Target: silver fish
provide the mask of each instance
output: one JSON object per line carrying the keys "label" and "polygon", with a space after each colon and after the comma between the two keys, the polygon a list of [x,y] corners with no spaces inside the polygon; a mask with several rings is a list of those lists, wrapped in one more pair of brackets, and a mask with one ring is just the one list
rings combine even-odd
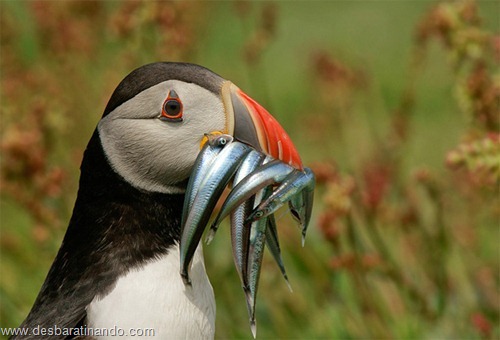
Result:
{"label": "silver fish", "polygon": [[[251,150],[242,162],[234,177],[233,182],[233,186],[237,184],[247,176],[253,172],[264,161],[265,155],[255,150]],[[208,245],[211,242],[216,233],[221,220],[216,220],[212,224],[208,235],[206,241]],[[244,209],[239,209],[238,215],[242,214]],[[242,205],[246,203],[243,201]],[[249,207],[252,208],[253,204]],[[248,214],[245,215],[248,216]]]}
{"label": "silver fish", "polygon": [[[273,194],[270,196],[257,207],[248,218],[250,222],[266,216],[267,216],[275,212],[284,204],[289,201],[295,196],[302,196],[302,190],[312,187],[313,189],[315,180],[313,172],[309,168],[305,168],[303,172],[299,171],[295,171],[290,174],[287,177],[278,188],[274,190]],[[299,217],[305,214],[305,209],[299,209]],[[304,223],[305,216],[301,219],[301,223]]]}
{"label": "silver fish", "polygon": [[[264,253],[266,243],[280,268],[290,291],[292,291],[282,260],[280,251],[274,215],[272,214],[251,223],[251,233],[248,260],[248,287],[244,289],[247,300],[247,304],[250,320],[250,328],[255,339],[257,328],[255,314],[255,309],[257,297],[258,286]],[[269,195],[270,190],[267,187],[259,192],[260,196],[255,198],[256,207],[262,199]]]}
{"label": "silver fish", "polygon": [[265,201],[261,202],[248,218],[249,222],[251,222],[263,217],[265,217],[273,213],[281,207],[285,202],[290,200],[293,197],[297,195],[301,188],[297,186],[298,182],[303,175],[302,171],[294,170],[288,175],[280,185],[273,192]]}
{"label": "silver fish", "polygon": [[217,161],[213,162],[206,175],[201,182],[197,193],[192,204],[192,208],[188,213],[185,223],[182,228],[180,247],[180,257],[181,275],[186,285],[190,283],[188,270],[194,253],[197,247],[207,223],[214,208],[224,189],[236,171],[244,157],[250,152],[251,148],[245,144],[237,142],[233,142],[224,147],[217,157]]}
{"label": "silver fish", "polygon": [[294,169],[294,168],[278,160],[273,160],[259,167],[252,173],[239,182],[232,190],[223,204],[219,213],[213,224],[213,225],[217,225],[234,209],[252,196],[257,192],[267,186],[281,183]]}
{"label": "silver fish", "polygon": [[251,213],[254,200],[250,198],[235,209],[230,216],[230,222],[231,226],[230,230],[231,238],[233,259],[244,291],[247,293],[248,289],[247,270],[250,233],[250,223],[245,223],[247,216]]}
{"label": "silver fish", "polygon": [[300,194],[292,197],[288,203],[289,207],[289,210],[294,220],[296,220],[299,225],[302,226],[302,221],[304,221],[305,217],[304,215],[305,211],[305,207],[302,194]]}
{"label": "silver fish", "polygon": [[312,214],[313,205],[314,199],[314,195],[315,181],[314,181],[302,191],[303,200],[304,204],[304,221],[302,225],[302,247],[304,247],[306,234]]}
{"label": "silver fish", "polygon": [[266,237],[266,244],[274,258],[280,269],[288,287],[291,293],[293,291],[288,279],[283,261],[281,255],[281,253],[278,236],[276,222],[274,215],[270,214],[267,218],[267,226],[265,235]]}
{"label": "silver fish", "polygon": [[[236,268],[241,280],[244,291],[247,297],[248,287],[247,272],[250,231],[250,225],[244,222],[253,209],[254,205],[254,199],[252,198],[244,202],[233,211],[230,216],[231,226],[231,238],[233,257]],[[255,154],[250,153],[247,157],[235,176],[234,183],[237,183],[255,170],[262,162],[265,156],[259,153]],[[248,297],[247,299],[247,307],[248,305]]]}
{"label": "silver fish", "polygon": [[302,243],[304,246],[305,236],[310,219],[313,201],[313,195],[315,184],[315,177],[313,172],[309,168],[305,168],[303,172],[297,171],[292,172],[274,192],[270,197],[269,197],[256,208],[249,217],[249,222],[272,214],[277,210],[285,203],[295,197],[300,196],[303,204],[298,210],[297,215],[302,228]]}
{"label": "silver fish", "polygon": [[[231,226],[231,238],[233,257],[235,265],[244,289],[247,290],[247,276],[248,248],[250,233],[250,224],[245,225],[245,220],[253,209],[254,204],[254,200],[251,198],[244,202],[233,211],[230,216]],[[261,164],[265,157],[265,155],[259,152],[252,150],[244,159],[234,177],[233,181],[234,185],[251,173]],[[207,243],[211,242],[217,230],[217,225],[213,225],[207,237]]]}
{"label": "silver fish", "polygon": [[184,226],[188,213],[191,209],[196,195],[202,180],[204,179],[213,162],[224,147],[233,141],[233,137],[226,134],[217,135],[213,134],[206,134],[205,136],[208,140],[203,147],[198,156],[193,167],[192,175],[190,176],[186,191],[181,222],[181,226]]}
{"label": "silver fish", "polygon": [[[247,278],[248,286],[244,288],[247,301],[247,306],[250,319],[250,326],[254,339],[256,336],[256,328],[255,309],[257,292],[265,246],[265,242],[267,225],[267,217],[266,217],[251,223],[251,227],[247,271]],[[270,190],[266,189],[261,190],[257,193],[255,198],[254,207],[261,203],[269,194]]]}

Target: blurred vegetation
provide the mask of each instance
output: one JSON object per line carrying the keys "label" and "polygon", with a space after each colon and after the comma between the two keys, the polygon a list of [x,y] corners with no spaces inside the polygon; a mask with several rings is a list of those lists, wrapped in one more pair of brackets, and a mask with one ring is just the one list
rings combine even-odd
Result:
{"label": "blurred vegetation", "polygon": [[[63,237],[77,192],[78,170],[84,148],[115,86],[129,71],[145,63],[163,60],[197,62],[233,81],[269,109],[291,135],[306,164],[314,168],[318,178],[314,215],[305,248],[300,247],[300,234],[285,210],[279,216],[282,251],[294,292],[290,294],[271,258],[265,258],[257,309],[259,338],[500,338],[499,216],[500,142],[499,124],[500,74],[499,4],[495,1],[258,2],[12,1],[0,3],[1,80],[0,327],[16,327],[27,315]],[[217,338],[251,338],[244,299],[232,261],[228,233],[222,233],[205,249],[207,267],[217,298]]]}

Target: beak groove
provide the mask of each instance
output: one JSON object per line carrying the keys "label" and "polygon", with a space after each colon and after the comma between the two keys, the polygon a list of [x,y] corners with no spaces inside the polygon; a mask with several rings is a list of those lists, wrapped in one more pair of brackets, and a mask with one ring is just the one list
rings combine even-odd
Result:
{"label": "beak groove", "polygon": [[228,133],[232,134],[234,138],[253,147],[255,149],[282,161],[290,165],[299,170],[303,170],[302,162],[298,153],[290,138],[283,128],[269,112],[258,103],[233,84],[229,82],[229,85],[223,87],[223,98],[231,103],[226,103],[226,109],[229,116],[229,120]]}

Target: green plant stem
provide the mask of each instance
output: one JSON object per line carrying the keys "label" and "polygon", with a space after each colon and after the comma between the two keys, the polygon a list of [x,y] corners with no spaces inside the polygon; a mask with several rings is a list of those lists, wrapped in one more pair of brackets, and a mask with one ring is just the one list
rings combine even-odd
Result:
{"label": "green plant stem", "polygon": [[445,227],[443,201],[439,189],[436,185],[431,183],[425,186],[426,190],[436,209],[435,222],[435,226],[437,230],[437,234],[432,238],[432,242],[430,244],[432,257],[431,272],[432,279],[438,290],[437,314],[442,315],[445,309],[447,302],[447,287],[448,277],[446,269],[446,260],[449,247],[448,246],[448,235]]}
{"label": "green plant stem", "polygon": [[383,311],[381,304],[376,298],[377,294],[373,294],[373,289],[371,289],[369,284],[366,279],[366,273],[362,265],[359,246],[359,238],[357,235],[355,225],[351,215],[350,214],[346,216],[347,222],[347,230],[348,240],[352,248],[355,259],[355,265],[354,269],[350,271],[353,281],[356,286],[360,296],[360,304],[364,313],[368,313],[370,317],[366,318],[373,323],[369,329],[373,329],[374,334],[371,334],[372,337],[379,338],[390,338],[392,337],[385,325],[387,321],[382,318],[389,313]]}
{"label": "green plant stem", "polygon": [[398,287],[404,291],[407,295],[417,306],[420,313],[429,319],[434,319],[435,316],[428,306],[427,299],[410,281],[406,279],[399,265],[393,258],[384,241],[380,235],[376,226],[374,214],[366,213],[365,216],[366,228],[370,239],[385,263],[388,265],[384,272]]}

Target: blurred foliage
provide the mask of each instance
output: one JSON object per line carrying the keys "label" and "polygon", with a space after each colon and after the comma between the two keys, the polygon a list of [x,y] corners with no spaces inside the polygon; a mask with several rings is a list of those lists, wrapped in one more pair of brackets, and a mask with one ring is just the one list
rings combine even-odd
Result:
{"label": "blurred foliage", "polygon": [[[280,216],[280,233],[283,255],[294,291],[291,295],[271,259],[265,258],[257,309],[259,338],[500,338],[499,250],[500,108],[500,47],[498,3],[469,1],[437,2],[259,2],[41,1],[19,2],[0,2],[1,81],[0,322],[1,327],[16,327],[28,313],[62,239],[76,195],[79,164],[87,142],[114,87],[129,71],[145,63],[162,60],[195,62],[204,65],[239,85],[268,108],[289,132],[307,164],[314,168],[318,179],[315,212],[305,248],[300,248],[300,236],[285,210]],[[217,338],[250,338],[244,300],[230,254],[228,233],[221,233],[206,250],[207,269],[217,295]]]}

